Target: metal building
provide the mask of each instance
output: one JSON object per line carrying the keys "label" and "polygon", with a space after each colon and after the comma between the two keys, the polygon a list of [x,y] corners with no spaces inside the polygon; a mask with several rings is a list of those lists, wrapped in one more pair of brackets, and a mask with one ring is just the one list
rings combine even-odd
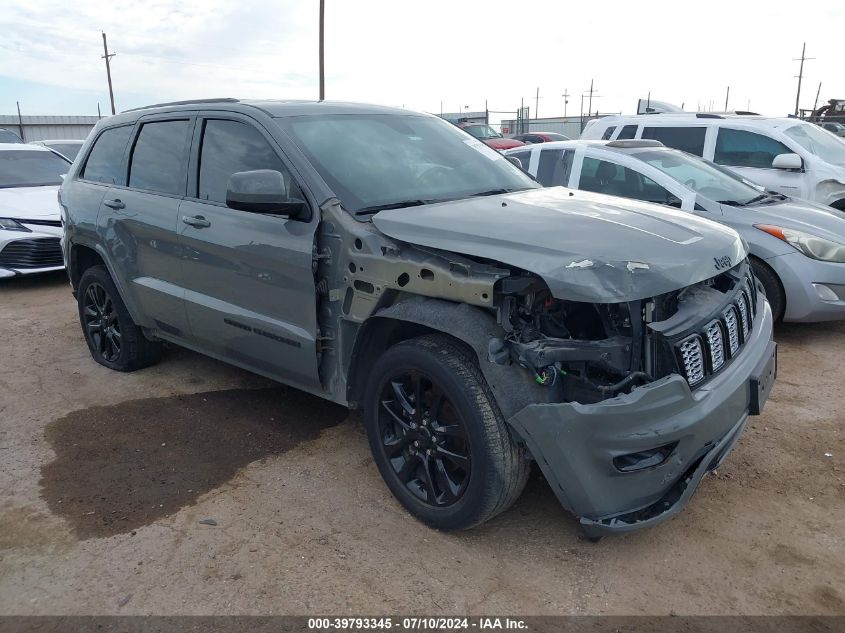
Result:
{"label": "metal building", "polygon": [[99,116],[37,116],[25,115],[19,118],[17,114],[12,115],[0,115],[0,128],[6,128],[17,134],[26,142],[51,139],[73,139],[84,140],[99,120]]}

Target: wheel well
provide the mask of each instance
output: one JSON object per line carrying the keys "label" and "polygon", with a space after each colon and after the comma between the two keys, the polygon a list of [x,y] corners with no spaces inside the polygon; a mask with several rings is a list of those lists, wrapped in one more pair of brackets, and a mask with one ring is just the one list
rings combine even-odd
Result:
{"label": "wheel well", "polygon": [[71,250],[70,257],[70,269],[69,274],[72,287],[76,292],[79,281],[86,270],[94,266],[100,265],[104,265],[104,262],[100,255],[93,249],[89,247],[78,245],[74,245]]}
{"label": "wheel well", "polygon": [[353,408],[362,399],[370,367],[389,348],[402,341],[433,333],[447,336],[477,361],[476,351],[464,341],[452,335],[418,323],[383,317],[375,317],[367,320],[362,326],[358,333],[350,364],[347,385],[347,399]]}
{"label": "wheel well", "polygon": [[[753,255],[749,255],[749,260],[753,260],[757,264],[767,270],[773,277],[776,281],[780,289],[783,304],[782,309],[783,313],[785,313],[787,303],[787,299],[783,283],[775,270],[763,260]],[[778,319],[778,315],[773,315],[773,318]]]}

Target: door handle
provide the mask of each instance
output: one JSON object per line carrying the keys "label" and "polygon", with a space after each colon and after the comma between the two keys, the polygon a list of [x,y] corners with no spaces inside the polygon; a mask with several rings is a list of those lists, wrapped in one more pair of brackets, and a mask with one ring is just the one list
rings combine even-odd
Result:
{"label": "door handle", "polygon": [[126,205],[119,199],[112,200],[106,200],[103,204],[108,207],[117,210],[124,209]]}
{"label": "door handle", "polygon": [[208,227],[212,224],[201,215],[196,216],[182,216],[182,222],[197,228],[204,228]]}

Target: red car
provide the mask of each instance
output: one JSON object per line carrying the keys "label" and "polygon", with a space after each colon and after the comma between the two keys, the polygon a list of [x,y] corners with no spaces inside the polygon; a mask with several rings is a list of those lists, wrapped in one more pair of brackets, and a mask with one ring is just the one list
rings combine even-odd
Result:
{"label": "red car", "polygon": [[520,134],[515,136],[514,138],[528,144],[533,144],[547,142],[572,140],[568,137],[559,133],[547,132],[532,132],[530,133]]}
{"label": "red car", "polygon": [[510,149],[524,145],[524,143],[518,140],[505,138],[490,126],[486,124],[463,123],[458,125],[474,137],[480,140],[493,149],[500,150]]}

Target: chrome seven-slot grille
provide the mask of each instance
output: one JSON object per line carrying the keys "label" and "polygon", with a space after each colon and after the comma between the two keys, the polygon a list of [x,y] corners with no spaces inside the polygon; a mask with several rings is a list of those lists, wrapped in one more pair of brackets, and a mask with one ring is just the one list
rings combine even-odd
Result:
{"label": "chrome seven-slot grille", "polygon": [[679,343],[677,349],[684,374],[690,386],[696,386],[708,376],[716,373],[722,369],[730,359],[737,355],[746,341],[753,325],[753,321],[757,308],[756,288],[752,278],[746,277],[731,303],[723,309],[719,317],[707,324],[702,332],[688,336]]}

